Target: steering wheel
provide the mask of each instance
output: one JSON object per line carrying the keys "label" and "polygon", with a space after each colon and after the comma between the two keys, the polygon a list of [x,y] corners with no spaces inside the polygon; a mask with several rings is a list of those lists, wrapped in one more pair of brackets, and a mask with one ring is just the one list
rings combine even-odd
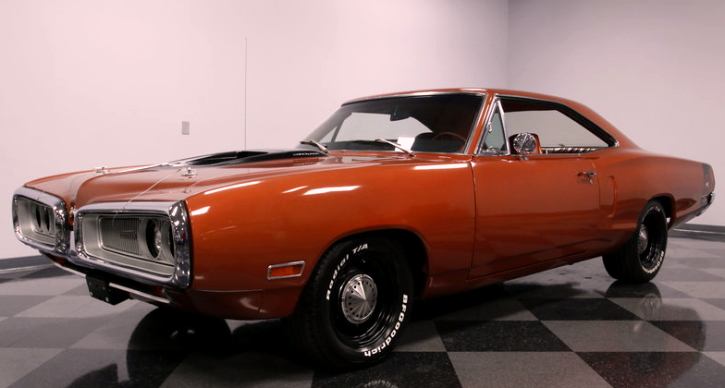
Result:
{"label": "steering wheel", "polygon": [[464,137],[456,133],[450,132],[441,132],[439,133],[434,135],[431,140],[437,140],[442,137],[449,136],[449,137],[453,137],[462,141],[465,143],[467,139]]}

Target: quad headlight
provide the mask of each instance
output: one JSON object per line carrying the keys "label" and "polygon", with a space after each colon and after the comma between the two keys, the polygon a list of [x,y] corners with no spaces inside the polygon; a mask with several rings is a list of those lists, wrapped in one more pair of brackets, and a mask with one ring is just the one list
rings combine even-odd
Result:
{"label": "quad headlight", "polygon": [[70,240],[70,229],[67,223],[67,211],[63,200],[52,195],[33,189],[23,187],[15,191],[12,205],[13,221],[16,237],[27,245],[45,252],[60,254],[68,253]]}

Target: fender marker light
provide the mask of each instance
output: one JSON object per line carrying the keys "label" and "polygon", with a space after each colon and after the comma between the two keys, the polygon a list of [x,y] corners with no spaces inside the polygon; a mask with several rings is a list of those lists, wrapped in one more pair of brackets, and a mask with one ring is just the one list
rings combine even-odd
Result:
{"label": "fender marker light", "polygon": [[272,265],[268,266],[267,271],[267,279],[270,280],[300,277],[304,271],[305,263],[304,261],[296,261],[287,263]]}

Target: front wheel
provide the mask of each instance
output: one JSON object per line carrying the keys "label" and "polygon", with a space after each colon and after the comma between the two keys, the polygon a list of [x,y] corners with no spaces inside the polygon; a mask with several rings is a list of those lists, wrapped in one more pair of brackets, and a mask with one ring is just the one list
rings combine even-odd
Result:
{"label": "front wheel", "polygon": [[377,237],[357,237],[338,243],[325,253],[319,262],[301,296],[294,314],[285,321],[293,343],[316,365],[334,369],[349,369],[370,365],[380,360],[390,353],[398,341],[401,331],[408,321],[411,313],[413,282],[404,252],[396,242]]}
{"label": "front wheel", "polygon": [[667,220],[664,208],[658,201],[650,201],[643,210],[638,221],[637,228],[631,238],[626,242],[624,246],[614,253],[602,256],[607,271],[613,278],[628,282],[640,283],[649,281],[654,278],[661,268],[665,254],[667,242]]}

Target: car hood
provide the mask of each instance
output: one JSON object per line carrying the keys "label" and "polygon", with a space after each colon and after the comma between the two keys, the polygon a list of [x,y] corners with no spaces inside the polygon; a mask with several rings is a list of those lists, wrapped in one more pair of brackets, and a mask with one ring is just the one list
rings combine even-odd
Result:
{"label": "car hood", "polygon": [[26,186],[59,196],[66,201],[67,206],[77,208],[94,203],[148,201],[178,201],[203,192],[291,174],[303,174],[323,170],[358,168],[384,164],[414,163],[418,164],[450,162],[451,157],[416,155],[414,159],[395,153],[363,154],[345,154],[327,155],[321,152],[304,150],[286,151],[250,151],[221,153],[156,165],[86,171],[49,177],[29,182]]}

